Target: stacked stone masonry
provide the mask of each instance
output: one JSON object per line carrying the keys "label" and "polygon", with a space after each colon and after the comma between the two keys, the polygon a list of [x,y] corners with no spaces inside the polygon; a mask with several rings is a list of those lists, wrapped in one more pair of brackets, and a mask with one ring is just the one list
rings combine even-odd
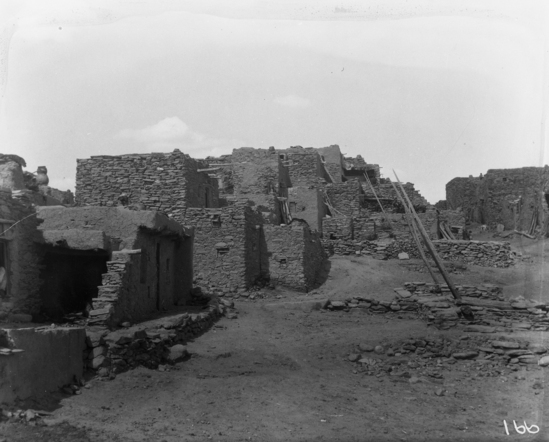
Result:
{"label": "stacked stone masonry", "polygon": [[[447,261],[453,261],[486,267],[496,267],[505,268],[515,263],[515,258],[508,242],[449,240],[437,240],[433,242],[437,252],[441,258]],[[410,257],[419,259],[421,257],[414,242],[408,239],[401,239],[386,243],[381,243],[374,241],[347,241],[323,239],[322,243],[328,255],[359,255],[372,256],[378,259],[398,259],[399,253],[406,252]]]}
{"label": "stacked stone masonry", "polygon": [[549,195],[549,166],[544,166],[543,168],[529,167],[510,169],[490,169],[484,176],[464,178],[455,178],[446,185],[446,199],[449,210],[461,208],[468,221],[485,224],[493,228],[498,224],[502,224],[505,229],[529,230],[535,217],[535,226],[541,229],[544,224],[549,212],[547,204],[547,195]]}
{"label": "stacked stone masonry", "polygon": [[198,171],[209,166],[196,160],[176,150],[171,153],[123,155],[119,156],[100,156],[77,160],[76,197],[76,205],[109,206],[117,206],[123,193],[127,199],[127,205],[138,209],[155,210],[169,214],[177,221],[184,221],[185,210],[189,207],[218,207],[218,181],[210,178],[207,173]]}

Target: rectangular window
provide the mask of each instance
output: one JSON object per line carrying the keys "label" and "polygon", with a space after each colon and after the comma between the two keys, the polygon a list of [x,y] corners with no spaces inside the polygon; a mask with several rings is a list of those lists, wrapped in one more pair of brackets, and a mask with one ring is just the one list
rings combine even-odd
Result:
{"label": "rectangular window", "polygon": [[224,247],[222,248],[218,248],[217,251],[217,256],[219,257],[228,254],[230,249],[228,247]]}
{"label": "rectangular window", "polygon": [[212,226],[218,228],[220,228],[222,224],[221,221],[221,216],[219,215],[213,215],[212,218]]}

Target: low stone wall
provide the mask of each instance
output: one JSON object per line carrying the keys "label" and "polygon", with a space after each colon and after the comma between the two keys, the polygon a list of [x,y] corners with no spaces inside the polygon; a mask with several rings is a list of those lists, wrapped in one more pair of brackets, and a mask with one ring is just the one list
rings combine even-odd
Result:
{"label": "low stone wall", "polygon": [[93,327],[86,329],[86,338],[87,348],[84,354],[85,365],[88,369],[97,370],[101,376],[107,376],[125,371],[141,365],[155,370],[159,365],[177,361],[184,356],[185,351],[180,347],[172,348],[177,345],[183,345],[190,339],[206,331],[233,305],[231,301],[220,301],[216,298],[212,298],[204,310],[200,307],[193,308],[194,312],[175,313],[163,318],[148,321],[129,327],[110,332],[106,328]]}
{"label": "low stone wall", "polygon": [[[491,284],[484,284],[480,286],[457,285],[456,288],[462,297],[461,303],[457,305],[447,285],[441,285],[437,288],[434,283],[416,282],[404,283],[404,287],[395,289],[396,295],[395,299],[391,301],[378,301],[366,298],[357,297],[341,301],[329,301],[325,307],[331,310],[344,310],[348,311],[355,308],[362,308],[372,313],[405,312],[416,312],[426,320],[440,328],[447,329],[460,323],[465,326],[465,331],[485,333],[522,331],[526,330],[541,331],[549,331],[549,304],[529,300],[519,297],[506,301],[502,294],[502,288]],[[464,306],[468,308],[473,317],[466,318],[467,312]]]}
{"label": "low stone wall", "polygon": [[0,403],[9,403],[18,399],[22,400],[32,396],[38,397],[81,379],[83,374],[83,368],[82,353],[86,347],[85,340],[85,332],[83,328],[69,327],[63,327],[53,328],[44,328],[0,329],[0,385]]}
{"label": "low stone wall", "polygon": [[464,261],[469,263],[487,267],[507,267],[514,263],[513,255],[510,247],[510,243],[506,242],[486,241],[471,241],[457,240],[453,241],[445,240],[432,241],[442,259],[453,261]]}
{"label": "low stone wall", "polygon": [[[487,267],[508,267],[514,264],[515,258],[508,242],[483,241],[437,240],[433,243],[438,254],[443,260],[460,262]],[[412,258],[421,258],[414,242],[410,239],[399,239],[391,242],[361,241],[348,241],[323,239],[322,243],[328,255],[361,255],[372,256],[378,259],[397,259],[399,253],[405,252]]]}

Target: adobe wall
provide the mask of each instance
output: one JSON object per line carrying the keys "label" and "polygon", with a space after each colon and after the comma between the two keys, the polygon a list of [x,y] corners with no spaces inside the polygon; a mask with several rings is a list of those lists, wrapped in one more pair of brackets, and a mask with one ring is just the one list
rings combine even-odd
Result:
{"label": "adobe wall", "polygon": [[88,321],[88,325],[105,325],[112,329],[124,322],[137,323],[149,318],[154,312],[171,310],[177,303],[185,303],[184,289],[189,295],[192,276],[188,275],[188,287],[178,287],[175,283],[175,275],[174,262],[177,258],[175,251],[175,244],[169,238],[143,236],[140,240],[141,248],[136,250],[129,250],[113,252],[111,261],[107,262],[108,272],[104,274],[97,298],[93,300],[93,308]]}
{"label": "adobe wall", "polygon": [[176,149],[171,153],[136,154],[117,156],[93,156],[88,159],[77,159],[76,195],[75,200],[77,206],[117,206],[120,194],[126,194],[128,198],[128,205],[137,208],[160,211],[171,215],[178,222],[184,218],[185,209],[189,207],[218,207],[218,180],[210,179],[207,173],[196,170],[208,168],[206,164],[200,163]]}
{"label": "adobe wall", "polygon": [[0,403],[10,403],[18,399],[22,400],[33,397],[38,398],[55,391],[64,386],[81,380],[84,370],[82,354],[86,347],[85,340],[86,336],[84,328],[47,328],[42,329],[26,328],[3,330],[11,349],[24,350],[0,357]]}
{"label": "adobe wall", "polygon": [[327,182],[341,183],[343,175],[343,157],[341,153],[340,149],[338,145],[333,145],[326,147],[317,149],[318,153],[323,157],[324,167],[328,172],[331,179]]}
{"label": "adobe wall", "polygon": [[311,229],[322,232],[322,220],[325,213],[325,207],[322,193],[318,188],[307,186],[295,186],[288,189],[288,203],[292,217],[306,221]]}
{"label": "adobe wall", "polygon": [[[90,323],[107,325],[112,327],[126,321],[133,322],[143,320],[156,311],[170,309],[173,305],[185,303],[189,299],[192,286],[192,229],[184,228],[178,223],[157,212],[151,211],[135,211],[120,207],[67,207],[40,207],[37,218],[42,222],[35,240],[42,245],[41,252],[69,253],[78,250],[88,251],[101,250],[112,252],[112,259],[106,263],[108,271],[103,274],[96,298],[92,299],[93,309],[90,314]],[[56,310],[56,305],[61,306],[52,291],[60,281],[42,281],[43,308],[49,309],[50,313]]]}

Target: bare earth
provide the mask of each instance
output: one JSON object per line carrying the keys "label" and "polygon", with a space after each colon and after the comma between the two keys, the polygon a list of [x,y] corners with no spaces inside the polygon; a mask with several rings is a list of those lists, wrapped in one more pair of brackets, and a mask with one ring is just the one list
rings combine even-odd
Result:
{"label": "bare earth", "polygon": [[[356,365],[346,360],[359,344],[386,345],[408,338],[444,338],[457,341],[463,335],[460,328],[440,332],[412,314],[371,315],[358,310],[331,312],[315,309],[315,301],[344,299],[359,295],[386,301],[394,297],[393,289],[408,281],[429,281],[428,274],[408,271],[409,261],[380,261],[363,257],[333,257],[331,261],[330,278],[316,293],[308,295],[278,290],[268,291],[266,300],[237,300],[238,319],[221,319],[210,331],[187,345],[192,357],[164,372],[141,368],[119,375],[113,380],[91,379],[81,395],[53,395],[38,403],[24,405],[51,409],[53,414],[36,425],[8,422],[0,422],[0,441],[340,441],[390,440],[403,441],[445,440],[454,441],[515,440],[546,440],[549,423],[544,421],[546,376],[549,370],[533,365],[491,376],[483,376],[483,370],[471,361],[441,364],[441,378],[426,378],[414,384],[407,377],[370,375],[356,370]],[[470,266],[462,275],[453,275],[453,282],[469,284],[491,283],[504,286],[504,295],[547,300],[544,277],[549,269],[543,258],[544,243],[518,237],[511,241],[514,249],[532,257],[532,262],[521,261],[512,269],[493,269]],[[518,424],[538,425],[539,433],[519,435],[513,428],[513,419]],[[524,332],[520,334],[534,342],[549,344],[549,333]],[[510,437],[505,434],[504,419],[509,426]]]}

